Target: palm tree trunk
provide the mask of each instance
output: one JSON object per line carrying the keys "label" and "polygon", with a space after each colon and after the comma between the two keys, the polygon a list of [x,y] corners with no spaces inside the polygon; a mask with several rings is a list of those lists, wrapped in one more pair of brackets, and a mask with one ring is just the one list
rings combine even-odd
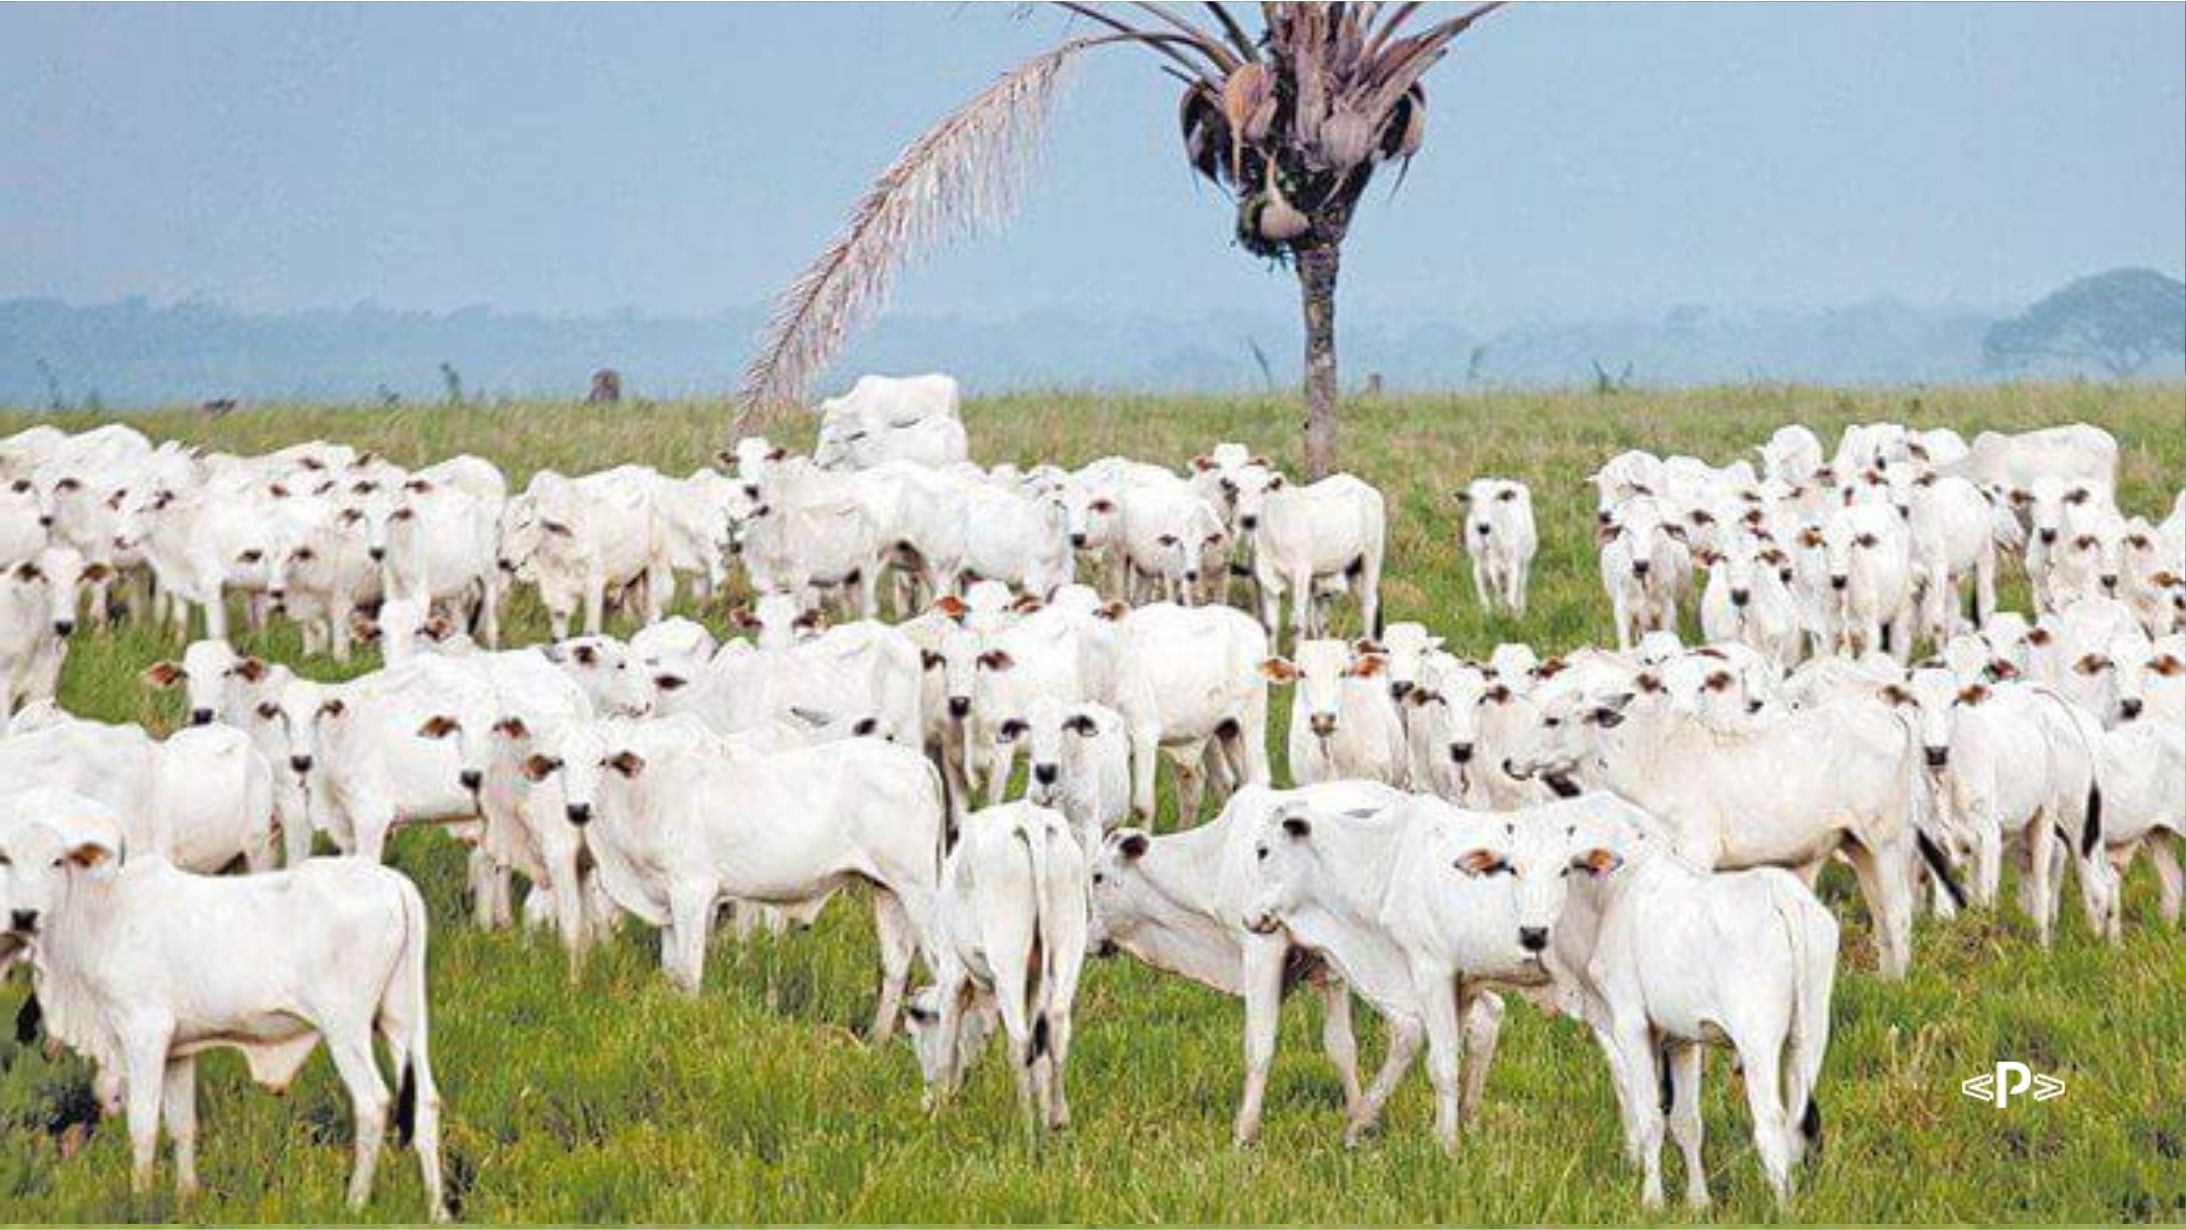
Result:
{"label": "palm tree trunk", "polygon": [[1304,427],[1306,476],[1309,482],[1324,477],[1335,470],[1338,403],[1340,394],[1335,337],[1335,294],[1340,262],[1340,245],[1325,241],[1296,249],[1294,263],[1301,290],[1305,334],[1304,389],[1307,415]]}

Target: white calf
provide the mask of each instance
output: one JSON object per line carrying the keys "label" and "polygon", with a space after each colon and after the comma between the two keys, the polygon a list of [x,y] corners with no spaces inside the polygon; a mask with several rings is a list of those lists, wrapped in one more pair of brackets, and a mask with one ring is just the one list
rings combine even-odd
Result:
{"label": "white calf", "polygon": [[1289,768],[1293,783],[1304,785],[1341,779],[1364,779],[1402,787],[1409,781],[1409,752],[1402,717],[1381,676],[1384,656],[1335,639],[1300,640],[1293,659],[1269,658],[1261,670],[1272,682],[1294,684],[1287,749]]}
{"label": "white calf", "polygon": [[1459,497],[1465,509],[1461,546],[1471,559],[1476,595],[1482,607],[1492,611],[1500,608],[1519,618],[1525,614],[1528,577],[1538,545],[1530,491],[1521,481],[1476,478]]}

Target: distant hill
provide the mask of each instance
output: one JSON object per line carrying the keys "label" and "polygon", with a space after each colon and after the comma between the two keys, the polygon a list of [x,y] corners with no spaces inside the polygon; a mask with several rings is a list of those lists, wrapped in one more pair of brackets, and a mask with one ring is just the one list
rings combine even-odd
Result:
{"label": "distant hill", "polygon": [[[555,316],[470,308],[443,314],[365,307],[253,315],[198,300],[158,306],[137,298],[93,307],[22,298],[0,303],[0,407],[134,407],[232,397],[245,401],[398,399],[427,403],[443,398],[445,361],[471,396],[581,396],[595,367],[616,367],[629,397],[726,396],[764,318],[757,307],[703,317],[659,317],[628,311],[592,316]],[[1345,321],[1341,342],[1347,380],[1355,384],[1378,372],[1389,388],[1585,386],[1602,374],[1642,387],[1754,381],[1879,384],[1984,381],[1983,335],[2006,311],[1916,307],[1880,300],[1827,310],[1731,313],[1680,306],[1662,317],[1533,324],[1480,334],[1452,321]],[[1177,317],[1048,311],[1000,321],[904,317],[886,318],[837,365],[831,384],[860,371],[950,370],[976,391],[1032,387],[1235,391],[1296,382],[1297,325],[1288,315],[1243,313]],[[2158,378],[2181,374],[2174,360],[2151,370]]]}

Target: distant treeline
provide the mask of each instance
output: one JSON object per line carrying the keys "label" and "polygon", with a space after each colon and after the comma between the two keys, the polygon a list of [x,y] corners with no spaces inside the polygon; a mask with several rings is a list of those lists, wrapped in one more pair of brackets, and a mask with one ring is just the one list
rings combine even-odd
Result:
{"label": "distant treeline", "polygon": [[[196,300],[158,307],[139,298],[94,307],[22,298],[0,303],[0,407],[90,409],[282,399],[435,403],[451,397],[584,396],[596,368],[616,368],[630,397],[726,396],[764,316],[756,307],[701,317],[661,317],[630,311],[584,316],[537,315],[473,308],[438,314],[380,308],[251,314]],[[1484,335],[1454,323],[1344,317],[1341,340],[1347,377],[1358,386],[1377,374],[1385,388],[1589,387],[1604,379],[1637,387],[1767,381],[1862,385],[1976,381],[2004,375],[1984,365],[1983,334],[2007,312],[1922,308],[1878,300],[1831,310],[1731,314],[1688,305],[1660,317],[1521,326]],[[1049,311],[998,321],[890,317],[862,339],[835,369],[840,382],[860,371],[950,370],[975,391],[1062,387],[1164,391],[1249,391],[1297,380],[1296,322],[1284,314],[1213,313],[1191,317]],[[2166,361],[2145,374],[2176,377],[2180,364]]]}

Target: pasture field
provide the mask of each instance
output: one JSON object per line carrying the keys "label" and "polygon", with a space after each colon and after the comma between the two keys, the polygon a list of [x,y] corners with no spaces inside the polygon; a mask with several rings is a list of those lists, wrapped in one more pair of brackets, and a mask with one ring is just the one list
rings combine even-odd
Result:
{"label": "pasture field", "polygon": [[[1318,1050],[1318,1008],[1302,999],[1288,1007],[1261,1144],[1241,1151],[1229,1139],[1242,1073],[1238,1003],[1119,958],[1089,965],[1069,1075],[1075,1126],[1038,1145],[1021,1136],[1009,1077],[990,1053],[953,1107],[929,1118],[908,1047],[862,1045],[877,970],[867,912],[838,903],[811,932],[712,945],[704,995],[679,997],[656,971],[654,934],[626,924],[572,986],[552,938],[476,932],[462,906],[462,854],[437,833],[409,832],[392,858],[422,884],[436,920],[431,962],[434,1060],[446,1101],[446,1152],[467,1222],[1594,1223],[1638,1219],[1638,1173],[1624,1163],[1606,1069],[1583,1029],[1514,1003],[1484,1105],[1453,1162],[1431,1145],[1427,1083],[1415,1072],[1389,1108],[1382,1137],[1355,1151],[1341,1147],[1340,1089]],[[2071,884],[2057,948],[2044,954],[2014,911],[1919,923],[1911,978],[1885,985],[1848,879],[1832,872],[1823,887],[1848,927],[1821,1099],[1827,1144],[1787,1215],[1798,1222],[2186,1222],[2186,938],[2157,921],[2145,862],[2132,878],[2122,951],[2091,938]],[[1730,461],[1784,422],[1805,421],[1830,441],[1846,422],[1893,419],[1972,432],[2086,420],[2121,440],[2121,505],[2158,514],[2186,478],[2186,394],[2178,386],[2019,385],[1886,391],[1751,386],[1676,393],[1397,396],[1347,406],[1341,456],[1391,497],[1387,618],[1424,620],[1468,655],[1517,638],[1546,651],[1610,639],[1609,617],[1595,569],[1585,473],[1628,445]],[[204,1064],[201,1198],[178,1209],[165,1156],[153,1195],[131,1197],[124,1133],[107,1124],[65,1159],[57,1141],[86,1098],[85,1066],[0,1040],[0,1222],[198,1220],[217,1223],[342,1221],[350,1111],[323,1055],[282,1099],[249,1087],[235,1055]],[[537,467],[582,470],[632,460],[686,473],[726,442],[727,410],[699,403],[594,407],[555,404],[391,409],[269,405],[205,424],[184,411],[132,419],[146,433],[248,452],[324,436],[418,464],[468,450],[500,462],[518,485]],[[1029,394],[971,402],[965,415],[979,460],[1077,464],[1113,452],[1179,465],[1217,439],[1243,440],[1295,466],[1299,410],[1293,397],[1202,399]],[[1455,543],[1457,488],[1482,473],[1531,482],[1543,539],[1527,620],[1488,619],[1476,607]],[[86,716],[172,728],[180,701],[143,690],[137,674],[180,647],[143,629],[79,633],[62,684],[65,706]],[[1709,1159],[1720,1221],[1779,1221],[1755,1165],[1734,1077],[1720,1056],[1708,1064]],[[2063,1078],[2064,1097],[2001,1109],[1960,1095],[1958,1083],[2006,1058]],[[369,1219],[416,1220],[424,1211],[410,1157],[388,1155]],[[527,595],[510,620],[516,644],[544,637],[544,619]],[[294,662],[294,632],[280,627],[244,644]],[[0,994],[0,1021],[13,1018],[25,986],[20,974]],[[1379,1061],[1379,1031],[1360,1013],[1364,1062]],[[810,423],[776,424],[777,438],[808,446]],[[1273,734],[1280,782],[1283,699]]]}

